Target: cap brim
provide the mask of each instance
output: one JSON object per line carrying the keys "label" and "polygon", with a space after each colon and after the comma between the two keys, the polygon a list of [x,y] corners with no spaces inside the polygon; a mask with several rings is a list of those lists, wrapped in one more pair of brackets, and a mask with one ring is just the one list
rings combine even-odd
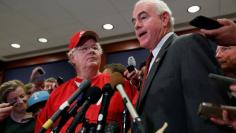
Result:
{"label": "cap brim", "polygon": [[36,110],[42,107],[46,104],[46,101],[42,101],[40,102],[39,102],[31,106],[26,109],[26,112],[34,112],[34,110]]}

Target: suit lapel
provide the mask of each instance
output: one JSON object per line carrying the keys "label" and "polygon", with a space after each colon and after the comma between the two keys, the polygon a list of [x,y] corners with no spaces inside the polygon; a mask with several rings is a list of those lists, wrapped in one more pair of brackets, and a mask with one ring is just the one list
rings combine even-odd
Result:
{"label": "suit lapel", "polygon": [[137,109],[139,109],[142,103],[145,96],[150,88],[150,85],[158,70],[159,70],[159,65],[160,67],[161,63],[164,59],[164,57],[168,49],[168,48],[174,39],[177,37],[176,34],[174,34],[170,36],[166,41],[160,51],[155,59],[155,60],[152,66],[150,71],[149,72],[144,85],[144,88],[143,88],[138,100],[137,107]]}

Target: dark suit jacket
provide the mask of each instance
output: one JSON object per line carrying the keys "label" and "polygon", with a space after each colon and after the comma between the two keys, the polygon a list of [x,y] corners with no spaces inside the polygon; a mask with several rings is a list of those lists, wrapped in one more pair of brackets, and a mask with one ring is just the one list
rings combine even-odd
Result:
{"label": "dark suit jacket", "polygon": [[168,122],[168,127],[166,128],[165,133],[206,133],[208,132],[213,133],[226,132],[225,129],[199,117],[197,113],[199,104],[202,102],[209,102],[221,104],[228,104],[228,96],[225,90],[216,82],[214,82],[207,77],[209,73],[220,73],[214,54],[214,50],[212,48],[211,41],[198,34],[194,34],[178,37],[174,34],[167,40],[161,49],[152,66],[138,101],[137,106],[137,111],[143,122],[145,130],[145,133],[153,133],[163,126],[164,122]]}

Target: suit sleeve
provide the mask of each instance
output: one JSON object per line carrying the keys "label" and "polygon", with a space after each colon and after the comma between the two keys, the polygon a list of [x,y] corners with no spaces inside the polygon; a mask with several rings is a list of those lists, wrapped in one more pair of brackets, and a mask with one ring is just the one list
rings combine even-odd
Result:
{"label": "suit sleeve", "polygon": [[208,78],[208,73],[220,73],[217,63],[216,59],[214,57],[214,50],[212,49],[212,45],[209,40],[198,34],[194,34],[187,37],[182,37],[176,41],[177,45],[176,49],[179,53],[177,58],[179,58],[180,73],[181,77],[182,90],[184,98],[186,110],[186,114],[187,126],[191,131],[196,132],[219,132],[224,131],[223,127],[218,126],[214,124],[207,120],[205,120],[198,116],[197,111],[198,111],[198,107],[201,102],[209,102],[219,104],[228,104],[229,100],[227,94],[225,90],[225,86],[220,85],[213,81]]}

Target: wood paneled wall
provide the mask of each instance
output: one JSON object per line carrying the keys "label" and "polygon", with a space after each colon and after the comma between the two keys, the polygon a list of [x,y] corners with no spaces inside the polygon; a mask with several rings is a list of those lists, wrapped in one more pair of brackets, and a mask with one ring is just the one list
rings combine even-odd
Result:
{"label": "wood paneled wall", "polygon": [[[1,83],[4,76],[4,71],[10,69],[14,68],[23,67],[34,65],[47,63],[59,61],[68,59],[67,58],[67,51],[63,52],[57,53],[52,54],[39,56],[25,59],[15,60],[17,61],[3,62],[1,63],[0,72],[0,83]],[[108,44],[106,45],[102,45],[104,55],[103,53],[102,57],[101,68],[107,63],[106,58],[108,53],[118,52],[122,51],[131,50],[135,49],[140,48],[138,41],[135,39],[131,40],[114,43]],[[177,32],[178,35],[195,32],[199,31],[196,29],[188,29],[190,30],[186,30]]]}

